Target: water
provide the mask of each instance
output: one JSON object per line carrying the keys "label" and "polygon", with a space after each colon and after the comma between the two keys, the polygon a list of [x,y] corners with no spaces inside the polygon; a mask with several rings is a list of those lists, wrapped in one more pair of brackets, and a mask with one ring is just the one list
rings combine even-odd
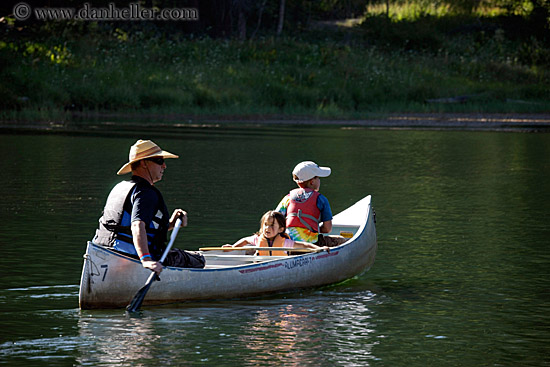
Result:
{"label": "water", "polygon": [[[188,127],[156,132],[103,129],[93,134],[41,135],[0,135],[1,170],[4,180],[5,193],[0,208],[0,277],[0,364],[15,366],[156,366],[160,365],[329,366],[550,366],[550,229],[550,135],[484,132],[403,131],[304,127],[212,128]],[[256,231],[262,213],[274,207],[285,192],[294,187],[289,172],[298,161],[310,159],[331,167],[334,174],[322,180],[321,191],[329,198],[334,212],[339,212],[367,194],[373,194],[380,251],[371,271],[338,285],[255,299],[188,303],[176,306],[144,308],[141,314],[131,318],[121,310],[79,311],[78,306],[78,283],[86,241],[92,237],[107,194],[120,178],[114,174],[126,162],[129,146],[139,138],[153,138],[162,148],[181,155],[179,160],[170,160],[163,181],[158,184],[170,209],[180,207],[190,212],[189,226],[181,231],[174,246],[190,249],[227,243]]]}

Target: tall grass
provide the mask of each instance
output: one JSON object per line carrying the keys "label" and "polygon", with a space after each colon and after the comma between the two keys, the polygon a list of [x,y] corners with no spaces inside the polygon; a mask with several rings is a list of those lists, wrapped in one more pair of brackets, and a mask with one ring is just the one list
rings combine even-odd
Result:
{"label": "tall grass", "polygon": [[[388,23],[384,18],[371,16],[353,31],[353,39],[346,33],[304,34],[299,37],[267,38],[245,42],[205,38],[170,37],[133,30],[110,29],[76,35],[69,32],[55,37],[21,40],[10,39],[0,42],[0,103],[3,119],[26,118],[28,111],[34,111],[31,118],[67,118],[73,111],[92,112],[138,112],[225,115],[273,114],[294,116],[356,118],[387,112],[431,112],[438,111],[491,112],[550,112],[550,51],[538,37],[515,39],[504,29],[495,27],[474,31],[462,31],[452,34],[453,24],[428,17],[417,18],[413,21]],[[468,95],[465,104],[432,103],[436,99]],[[456,20],[456,29],[465,23]]]}
{"label": "tall grass", "polygon": [[[448,3],[429,1],[424,2],[391,2],[388,7],[383,3],[369,3],[366,7],[365,13],[370,16],[378,16],[383,15],[388,17],[394,21],[403,21],[401,20],[411,21],[425,16],[438,17],[437,18],[456,15],[458,10]],[[503,7],[488,6],[481,2],[477,8],[472,10],[471,16],[478,17],[492,17],[504,15],[508,12]],[[529,13],[533,9],[525,8],[518,8],[516,11],[517,15],[523,16]]]}

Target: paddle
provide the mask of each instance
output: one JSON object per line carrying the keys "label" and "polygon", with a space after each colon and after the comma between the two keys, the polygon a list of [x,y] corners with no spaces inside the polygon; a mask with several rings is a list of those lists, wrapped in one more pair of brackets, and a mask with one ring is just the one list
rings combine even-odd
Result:
{"label": "paddle", "polygon": [[[152,271],[152,272],[144,286],[138,291],[130,303],[125,309],[129,312],[134,312],[138,311],[152,283],[156,280],[160,280],[156,272]],[[182,222],[179,217],[176,222],[171,235],[170,240],[159,262],[162,263],[165,259],[173,244],[178,232]]]}

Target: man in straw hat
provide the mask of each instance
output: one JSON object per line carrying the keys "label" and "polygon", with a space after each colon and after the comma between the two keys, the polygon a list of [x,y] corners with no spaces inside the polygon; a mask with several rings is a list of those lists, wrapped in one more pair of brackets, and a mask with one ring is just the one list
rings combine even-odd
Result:
{"label": "man in straw hat", "polygon": [[[121,182],[115,186],[109,195],[93,241],[96,244],[111,248],[140,259],[143,266],[158,273],[162,272],[162,266],[158,261],[162,256],[167,238],[167,232],[173,228],[177,219],[181,217],[183,226],[187,226],[187,213],[181,209],[175,209],[170,217],[161,193],[153,184],[161,180],[166,167],[165,158],[178,158],[178,156],[163,150],[151,140],[139,140],[130,148],[129,161],[117,172],[118,176],[132,172],[131,180]],[[204,267],[204,257],[198,253],[176,249],[171,249],[163,263],[167,266],[184,267]]]}

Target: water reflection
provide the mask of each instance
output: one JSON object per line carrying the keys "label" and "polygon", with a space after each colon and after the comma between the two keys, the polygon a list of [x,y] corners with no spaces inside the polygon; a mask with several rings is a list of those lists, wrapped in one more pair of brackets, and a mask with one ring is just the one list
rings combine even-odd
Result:
{"label": "water reflection", "polygon": [[[271,310],[260,310],[255,313],[253,318],[245,327],[242,334],[237,338],[252,352],[247,364],[264,364],[268,361],[279,362],[286,366],[297,366],[305,363],[320,364],[319,355],[314,352],[318,335],[312,326],[320,321],[318,317],[303,307],[296,307],[292,305],[282,305],[281,307]],[[305,353],[302,348],[297,348],[298,343],[311,345],[313,350]]]}
{"label": "water reflection", "polygon": [[[78,363],[82,365],[115,365],[150,366],[184,360],[186,365],[201,364],[224,366],[312,366],[357,365],[366,366],[376,359],[372,350],[380,341],[370,305],[375,303],[376,296],[369,292],[355,293],[342,288],[338,292],[332,290],[311,292],[296,298],[230,301],[204,304],[194,303],[178,308],[159,308],[144,311],[140,317],[128,317],[120,313],[95,311],[90,313],[82,313],[78,322],[80,340],[85,341],[79,348]],[[342,295],[349,296],[348,301]]]}
{"label": "water reflection", "polygon": [[124,317],[116,318],[108,317],[104,318],[90,317],[81,317],[78,322],[81,339],[92,341],[82,347],[81,356],[77,358],[77,362],[83,365],[111,365],[123,363],[137,366],[150,365],[153,354],[155,342],[161,337],[155,330],[153,321],[149,318],[136,318]]}
{"label": "water reflection", "polygon": [[320,366],[329,365],[367,365],[376,358],[372,353],[372,347],[379,343],[375,333],[376,327],[372,320],[372,312],[369,307],[375,297],[369,292],[358,294],[345,292],[351,298],[343,301],[339,292],[324,291],[308,295],[307,301],[296,299],[287,300],[289,303],[273,308],[258,310],[247,324],[239,338],[251,353],[247,365],[276,365],[276,364],[293,366],[306,365]]}

